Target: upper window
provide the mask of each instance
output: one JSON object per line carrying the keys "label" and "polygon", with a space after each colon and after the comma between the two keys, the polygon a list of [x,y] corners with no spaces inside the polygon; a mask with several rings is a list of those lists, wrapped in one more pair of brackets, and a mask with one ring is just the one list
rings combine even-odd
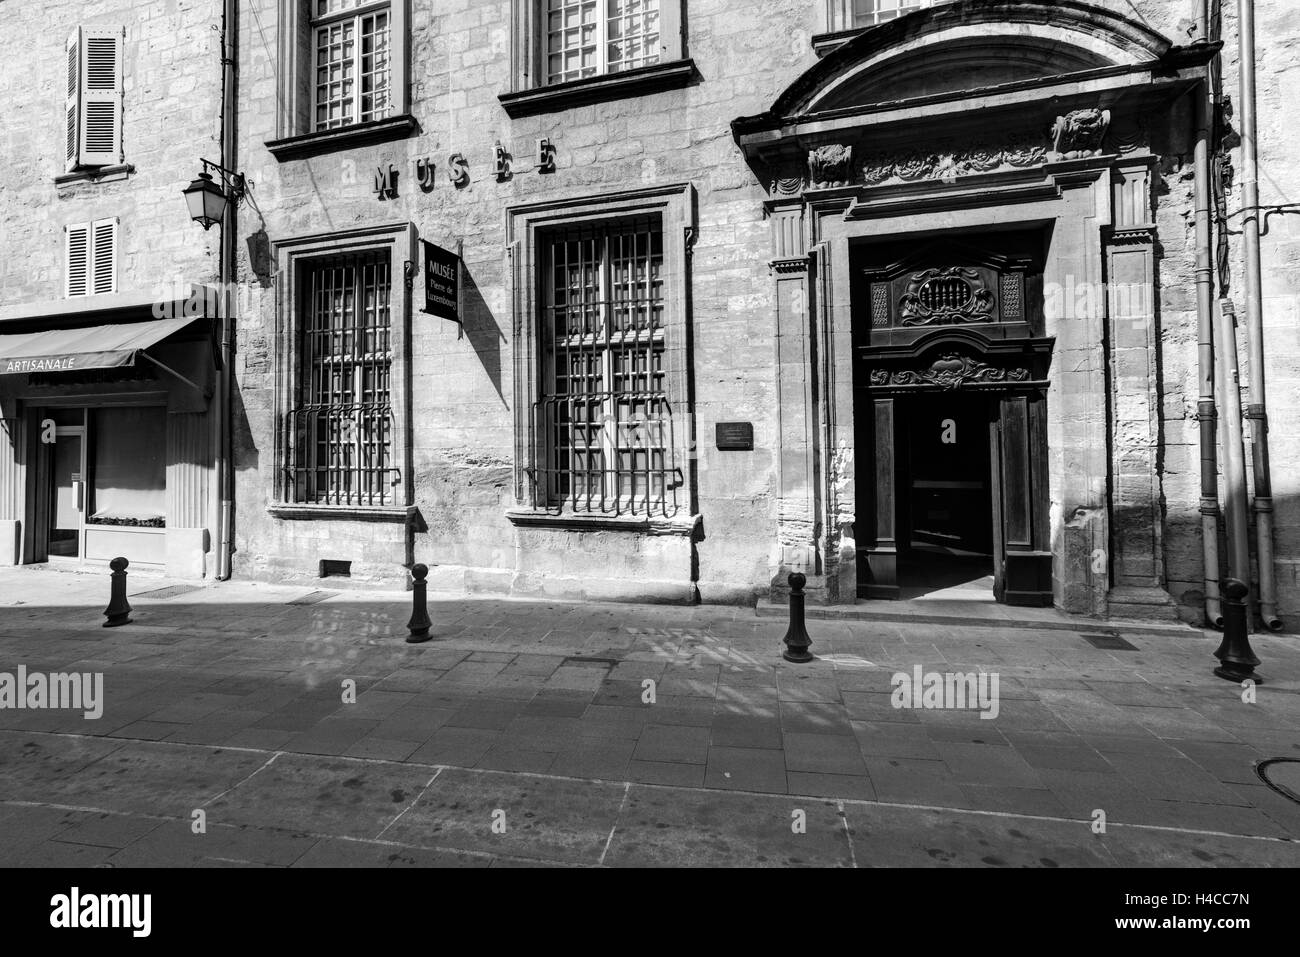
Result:
{"label": "upper window", "polygon": [[280,59],[276,72],[276,136],[266,144],[276,159],[285,160],[371,140],[396,138],[412,134],[417,126],[409,113],[409,0],[279,0],[280,32]]}
{"label": "upper window", "polygon": [[511,117],[538,113],[602,99],[656,91],[693,82],[696,75],[693,63],[686,56],[684,40],[685,0],[512,0],[512,86],[498,98]]}
{"label": "upper window", "polygon": [[67,91],[64,114],[66,135],[66,172],[72,172],[82,168],[114,165],[122,162],[123,31],[77,27],[67,40]]}
{"label": "upper window", "polygon": [[863,28],[882,24],[918,10],[932,6],[944,0],[828,0],[827,22],[830,32],[836,32]]}
{"label": "upper window", "polygon": [[314,56],[314,130],[325,130],[388,117],[392,110],[391,17],[388,2],[367,3],[362,0],[313,0],[312,32]]}
{"label": "upper window", "polygon": [[933,5],[936,0],[852,0],[853,8],[853,26],[862,27],[876,25]]}
{"label": "upper window", "polygon": [[547,85],[608,73],[618,72],[658,63],[663,52],[660,36],[660,0],[545,0],[547,8],[545,81]]}

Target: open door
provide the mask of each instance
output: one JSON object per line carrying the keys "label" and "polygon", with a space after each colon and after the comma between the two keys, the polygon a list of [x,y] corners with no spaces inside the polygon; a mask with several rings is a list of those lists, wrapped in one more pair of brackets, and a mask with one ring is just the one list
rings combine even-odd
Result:
{"label": "open door", "polygon": [[1053,599],[1049,543],[1045,397],[1041,393],[1004,395],[996,401],[996,414],[990,425],[993,495],[994,592],[997,601],[1020,606],[1051,606]]}

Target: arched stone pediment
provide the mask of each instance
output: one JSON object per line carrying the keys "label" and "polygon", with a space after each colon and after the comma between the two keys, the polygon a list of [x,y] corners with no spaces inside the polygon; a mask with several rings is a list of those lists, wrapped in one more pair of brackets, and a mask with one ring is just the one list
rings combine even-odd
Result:
{"label": "arched stone pediment", "polygon": [[1073,0],[1017,2],[1013,0],[963,0],[933,7],[862,32],[827,56],[792,84],[774,103],[770,115],[789,117],[825,113],[966,90],[973,90],[1158,60],[1170,51],[1172,43],[1142,24],[1112,12]]}

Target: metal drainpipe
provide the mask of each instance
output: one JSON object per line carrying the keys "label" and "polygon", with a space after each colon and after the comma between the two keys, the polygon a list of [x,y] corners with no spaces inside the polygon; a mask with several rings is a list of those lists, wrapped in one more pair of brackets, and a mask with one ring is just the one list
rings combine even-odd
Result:
{"label": "metal drainpipe", "polygon": [[[231,455],[233,338],[236,300],[234,291],[235,279],[237,219],[237,202],[233,200],[227,203],[221,228],[220,267],[222,295],[222,328],[221,349],[222,365],[216,397],[219,419],[218,451],[216,472],[219,504],[219,521],[217,533],[217,578],[224,581],[231,577],[233,542],[233,464]],[[238,0],[224,0],[222,31],[222,118],[221,163],[227,170],[236,171],[236,62],[238,19]]]}
{"label": "metal drainpipe", "polygon": [[[1228,576],[1249,583],[1250,558],[1246,478],[1244,460],[1235,309],[1231,300],[1222,299],[1216,326],[1217,357],[1220,364],[1219,381],[1222,392],[1225,498],[1225,514],[1229,544]],[[1248,593],[1242,600],[1249,605]]]}
{"label": "metal drainpipe", "polygon": [[1251,424],[1252,460],[1254,480],[1259,612],[1263,624],[1271,631],[1281,631],[1282,623],[1277,614],[1276,586],[1274,576],[1273,509],[1268,441],[1268,419],[1266,411],[1259,208],[1254,0],[1238,0],[1239,19],[1242,167],[1243,230],[1245,254],[1245,313],[1248,351],[1250,403],[1244,414]]}
{"label": "metal drainpipe", "polygon": [[[1207,72],[1206,82],[1196,95],[1195,190],[1196,269],[1198,329],[1198,376],[1200,388],[1197,413],[1201,459],[1201,513],[1203,552],[1204,611],[1207,624],[1222,628],[1223,620],[1218,578],[1220,573],[1218,542],[1220,519],[1218,491],[1217,438],[1213,328],[1213,258],[1211,224],[1210,154],[1212,103],[1215,93]],[[1201,0],[1198,21],[1198,43],[1209,43],[1209,0]]]}

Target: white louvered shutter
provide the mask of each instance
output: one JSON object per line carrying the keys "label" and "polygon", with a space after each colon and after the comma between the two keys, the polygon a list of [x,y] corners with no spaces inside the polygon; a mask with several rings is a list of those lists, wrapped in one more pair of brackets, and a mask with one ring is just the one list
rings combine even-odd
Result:
{"label": "white louvered shutter", "polygon": [[80,164],[87,166],[113,165],[122,162],[121,128],[122,122],[123,37],[120,31],[84,28],[81,32],[81,113]]}
{"label": "white louvered shutter", "polygon": [[65,227],[66,239],[65,292],[68,297],[86,296],[89,291],[90,259],[90,224],[72,224]]}
{"label": "white louvered shutter", "polygon": [[116,293],[117,258],[117,242],[118,220],[114,218],[93,222],[91,230],[92,251],[91,258],[91,290],[94,295]]}
{"label": "white louvered shutter", "polygon": [[65,104],[66,150],[66,171],[70,172],[76,169],[80,162],[81,60],[81,30],[78,26],[67,39],[67,92]]}

